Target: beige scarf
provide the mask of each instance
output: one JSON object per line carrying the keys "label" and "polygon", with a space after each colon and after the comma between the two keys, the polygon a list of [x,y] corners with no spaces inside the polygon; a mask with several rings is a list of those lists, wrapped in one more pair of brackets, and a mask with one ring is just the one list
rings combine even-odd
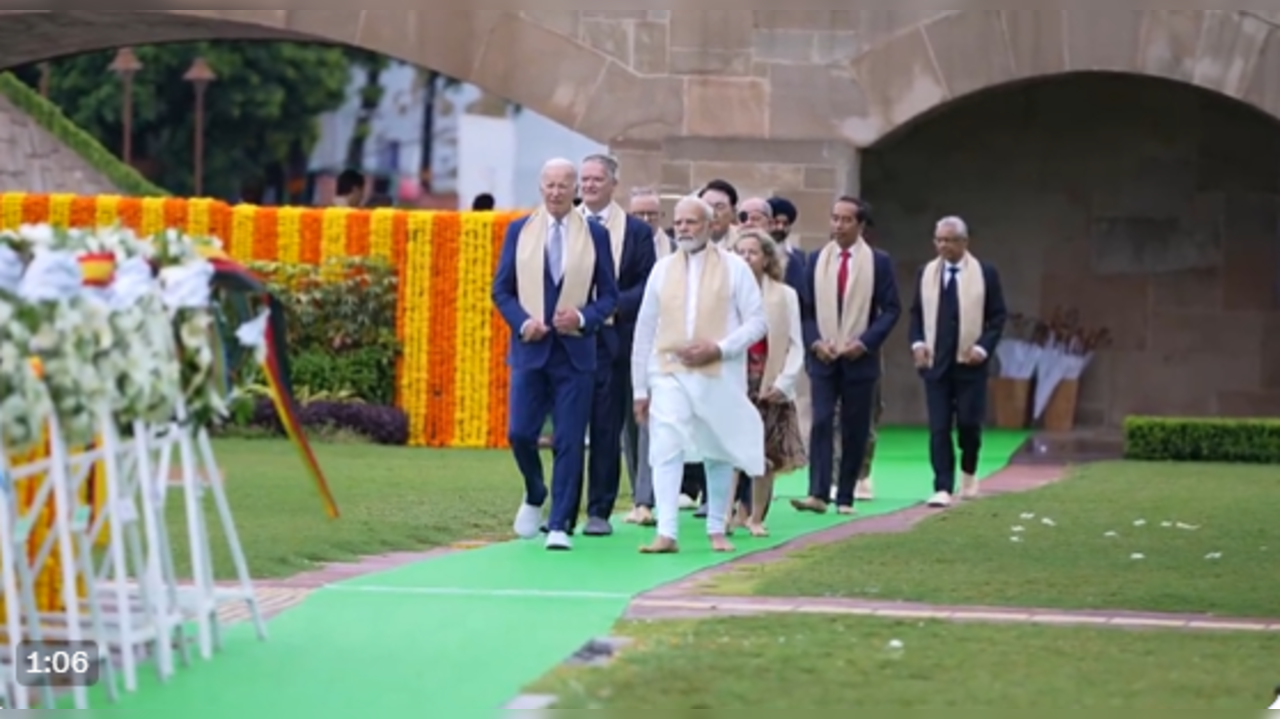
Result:
{"label": "beige scarf", "polygon": [[660,259],[673,253],[674,249],[674,242],[666,232],[662,228],[657,228],[654,233],[656,257]]}
{"label": "beige scarf", "polygon": [[[953,279],[958,283],[959,316],[958,361],[965,361],[970,350],[975,346],[983,331],[985,298],[985,279],[980,261],[967,252],[958,264],[961,269]],[[925,266],[922,274],[920,291],[924,329],[924,341],[932,353],[935,345],[938,309],[942,284],[942,276],[946,263],[939,257]]]}
{"label": "beige scarf", "polygon": [[[528,217],[518,237],[516,250],[517,290],[520,303],[530,317],[538,321],[545,321],[544,277],[546,270],[546,250],[550,217],[545,208],[540,208]],[[565,233],[564,242],[565,270],[557,310],[568,309],[580,310],[588,301],[594,275],[595,250],[587,221],[579,213],[571,212],[564,218]]]}
{"label": "beige scarf", "polygon": [[728,265],[719,247],[709,243],[703,251],[705,255],[699,284],[693,337],[687,337],[686,325],[688,278],[690,255],[684,251],[676,254],[669,263],[660,293],[660,309],[654,350],[658,353],[661,371],[668,373],[697,372],[715,377],[720,371],[720,361],[696,368],[687,367],[673,356],[694,341],[720,342],[727,334],[732,290]]}
{"label": "beige scarf", "polygon": [[814,297],[816,316],[820,336],[823,341],[834,343],[839,351],[858,340],[868,327],[873,299],[875,279],[875,260],[873,251],[864,239],[860,238],[851,248],[849,274],[842,308],[838,310],[838,277],[841,260],[841,247],[834,241],[827,244],[819,255],[814,278]]}
{"label": "beige scarf", "polygon": [[790,346],[790,314],[787,299],[788,287],[766,276],[762,279],[761,287],[764,307],[768,324],[766,361],[760,387],[762,394],[773,387],[785,365]]}
{"label": "beige scarf", "polygon": [[[605,225],[609,232],[615,272],[615,278],[620,271],[624,247],[626,230],[626,214],[617,203],[613,202],[602,211],[608,215]],[[589,217],[595,214],[586,209],[584,204],[583,208],[584,216]]]}

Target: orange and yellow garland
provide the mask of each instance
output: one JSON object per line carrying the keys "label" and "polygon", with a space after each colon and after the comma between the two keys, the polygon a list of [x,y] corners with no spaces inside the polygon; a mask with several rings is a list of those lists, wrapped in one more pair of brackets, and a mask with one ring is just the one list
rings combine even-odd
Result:
{"label": "orange and yellow garland", "polygon": [[437,447],[503,447],[507,446],[508,374],[505,362],[510,331],[490,303],[490,287],[506,228],[520,214],[324,208],[233,206],[216,200],[0,193],[0,228],[13,229],[24,223],[46,223],[62,227],[89,227],[121,224],[147,235],[172,227],[192,235],[221,237],[226,253],[237,262],[282,262],[320,265],[329,260],[366,257],[386,260],[399,270],[400,288],[395,330],[403,345],[397,388],[398,403],[410,419],[410,445]]}

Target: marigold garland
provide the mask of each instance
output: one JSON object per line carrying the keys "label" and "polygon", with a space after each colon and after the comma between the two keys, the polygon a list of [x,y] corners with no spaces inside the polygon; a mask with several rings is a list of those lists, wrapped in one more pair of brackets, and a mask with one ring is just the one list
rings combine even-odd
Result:
{"label": "marigold garland", "polygon": [[398,362],[397,401],[410,419],[410,443],[416,446],[506,447],[510,376],[505,363],[511,332],[489,301],[491,283],[508,225],[521,215],[514,213],[466,213],[380,209],[369,211],[340,208],[275,208],[228,204],[212,199],[150,198],[0,193],[0,227],[15,228],[24,223],[90,227],[120,223],[146,235],[174,226],[192,235],[220,237],[227,252],[238,261],[293,262],[318,265],[329,259],[372,257],[388,261],[399,270],[400,289],[395,330],[404,347]]}
{"label": "marigold garland", "polygon": [[487,446],[490,408],[489,366],[484,360],[490,349],[492,308],[486,281],[491,280],[493,215],[489,213],[468,213],[461,216],[461,242],[459,247],[455,313],[454,384],[457,405],[453,415],[453,446],[479,448]]}

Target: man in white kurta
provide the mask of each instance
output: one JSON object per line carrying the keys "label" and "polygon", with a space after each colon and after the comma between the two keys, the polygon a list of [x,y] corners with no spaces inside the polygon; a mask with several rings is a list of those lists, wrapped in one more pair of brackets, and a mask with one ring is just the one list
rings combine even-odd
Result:
{"label": "man in white kurta", "polygon": [[759,287],[747,264],[737,256],[709,242],[713,209],[699,198],[686,198],[676,206],[674,227],[679,251],[658,261],[650,275],[637,320],[632,359],[636,421],[647,424],[657,518],[657,538],[641,550],[649,554],[678,552],[679,495],[684,463],[703,463],[707,479],[707,530],[714,551],[732,551],[726,532],[735,467],[754,477],[765,472],[763,423],[747,395],[746,355],[748,348],[767,334],[767,322]]}

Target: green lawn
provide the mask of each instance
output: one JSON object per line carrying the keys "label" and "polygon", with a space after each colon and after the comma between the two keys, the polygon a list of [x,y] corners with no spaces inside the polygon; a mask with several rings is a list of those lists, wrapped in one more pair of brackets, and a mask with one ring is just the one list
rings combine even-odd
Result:
{"label": "green lawn", "polygon": [[1066,480],[1029,493],[992,496],[936,515],[905,534],[867,536],[801,551],[776,564],[742,568],[713,582],[716,593],[786,596],[832,596],[928,602],[1080,609],[1128,609],[1280,618],[1280,522],[1273,507],[1280,488],[1280,472],[1275,467],[1114,462],[1083,466]]}
{"label": "green lawn", "polygon": [[[294,448],[284,440],[250,439],[224,439],[215,441],[215,451],[227,478],[227,491],[252,574],[257,577],[282,577],[315,567],[315,563],[348,560],[389,551],[421,549],[463,540],[505,537],[521,493],[521,479],[508,452],[499,451],[437,450],[398,448],[352,443],[313,445],[342,510],[342,519],[330,521]],[[175,555],[181,573],[188,570],[184,520],[179,495],[171,496],[167,513],[176,542]],[[228,551],[218,531],[213,542],[218,577],[233,577]],[[216,520],[210,497],[207,514],[211,523]]]}
{"label": "green lawn", "polygon": [[989,710],[991,716],[1015,716],[1010,711],[1042,710],[1017,716],[1045,716],[1045,711],[1112,710],[1164,710],[1180,716],[1262,716],[1279,676],[1274,659],[1280,652],[1280,634],[1202,633],[906,621],[846,616],[778,615],[757,618],[622,623],[615,634],[638,639],[606,668],[558,668],[526,691],[559,696],[558,709],[613,709],[613,716],[663,716],[665,712],[709,708],[727,717],[734,709],[765,717],[760,711],[847,710],[939,710]]}

